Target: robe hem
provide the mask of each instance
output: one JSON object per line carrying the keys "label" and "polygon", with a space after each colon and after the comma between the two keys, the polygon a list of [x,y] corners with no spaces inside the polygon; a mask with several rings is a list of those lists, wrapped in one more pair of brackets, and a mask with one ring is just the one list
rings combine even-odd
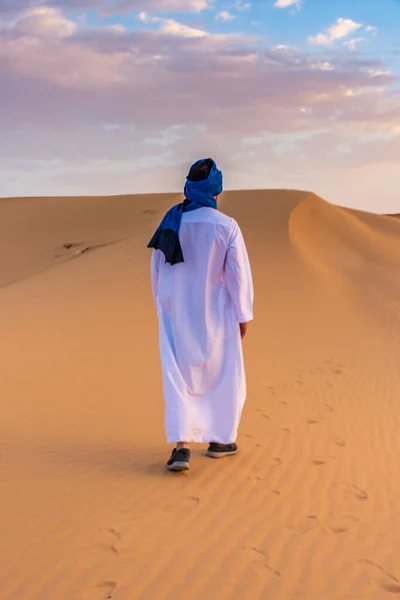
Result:
{"label": "robe hem", "polygon": [[178,436],[174,435],[172,436],[167,436],[167,443],[176,443],[180,442],[193,443],[203,443],[208,444],[212,442],[224,444],[231,444],[236,442],[237,437],[231,437],[225,438],[217,436]]}

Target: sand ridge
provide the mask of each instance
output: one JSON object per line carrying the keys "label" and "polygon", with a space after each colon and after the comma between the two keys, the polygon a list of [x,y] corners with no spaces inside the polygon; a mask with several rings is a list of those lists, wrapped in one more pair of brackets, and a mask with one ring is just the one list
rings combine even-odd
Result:
{"label": "sand ridge", "polygon": [[148,240],[164,212],[179,196],[154,196],[106,198],[24,199],[0,201],[1,244],[0,297],[2,419],[0,424],[1,592],[6,600],[199,600],[211,596],[224,600],[269,600],[299,598],[306,600],[385,599],[400,593],[398,496],[400,492],[398,399],[399,395],[400,221],[332,206],[308,192],[275,191],[229,192],[221,198],[221,209],[238,219],[246,238],[254,273],[256,293],[255,319],[245,343],[249,393],[239,438],[241,452],[234,458],[219,462],[203,458],[204,447],[194,447],[192,472],[174,477],[162,468],[169,451],[164,441],[162,386],[158,355],[157,326],[150,292]]}

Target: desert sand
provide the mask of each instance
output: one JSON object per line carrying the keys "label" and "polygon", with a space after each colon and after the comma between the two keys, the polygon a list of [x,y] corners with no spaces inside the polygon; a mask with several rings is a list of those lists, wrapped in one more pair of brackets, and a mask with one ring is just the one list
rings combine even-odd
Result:
{"label": "desert sand", "polygon": [[305,191],[225,192],[219,208],[238,219],[247,241],[254,275],[256,296],[255,318],[245,342],[249,394],[239,436],[240,454],[218,462],[203,457],[204,447],[195,447],[189,475],[168,473],[163,467],[171,449],[164,442],[163,403],[156,320],[150,289],[148,240],[167,207],[181,198],[176,195],[129,197],[0,199],[0,328],[1,332],[0,509],[1,520],[0,587],[1,600],[292,600],[384,600],[400,593],[400,409],[400,220],[338,208]]}

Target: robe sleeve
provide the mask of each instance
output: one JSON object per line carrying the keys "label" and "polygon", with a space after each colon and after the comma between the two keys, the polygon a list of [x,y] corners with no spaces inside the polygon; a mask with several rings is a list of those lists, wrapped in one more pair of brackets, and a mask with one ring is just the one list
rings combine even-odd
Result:
{"label": "robe sleeve", "polygon": [[246,247],[242,233],[237,223],[233,221],[233,227],[228,246],[225,265],[225,269],[227,288],[236,310],[237,318],[239,323],[244,323],[253,320],[253,308],[254,294],[253,283],[249,259]]}
{"label": "robe sleeve", "polygon": [[159,272],[161,253],[159,250],[153,250],[151,258],[151,280],[153,297],[155,304],[157,299],[158,291],[158,286]]}

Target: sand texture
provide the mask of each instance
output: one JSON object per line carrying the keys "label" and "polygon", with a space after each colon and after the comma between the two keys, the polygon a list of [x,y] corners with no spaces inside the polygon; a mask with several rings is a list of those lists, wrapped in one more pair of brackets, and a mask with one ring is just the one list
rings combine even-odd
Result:
{"label": "sand texture", "polygon": [[203,457],[204,447],[194,447],[190,474],[170,474],[163,468],[170,451],[164,440],[163,405],[156,318],[151,297],[147,243],[166,208],[180,196],[23,199],[0,200],[0,367],[1,397],[0,442],[0,599],[10,600],[385,600],[400,594],[400,220],[339,208],[303,191],[229,192],[221,198],[221,209],[238,219],[246,238],[254,274],[256,295],[255,318],[245,342],[248,383],[248,398],[239,435],[240,454],[219,462]]}

